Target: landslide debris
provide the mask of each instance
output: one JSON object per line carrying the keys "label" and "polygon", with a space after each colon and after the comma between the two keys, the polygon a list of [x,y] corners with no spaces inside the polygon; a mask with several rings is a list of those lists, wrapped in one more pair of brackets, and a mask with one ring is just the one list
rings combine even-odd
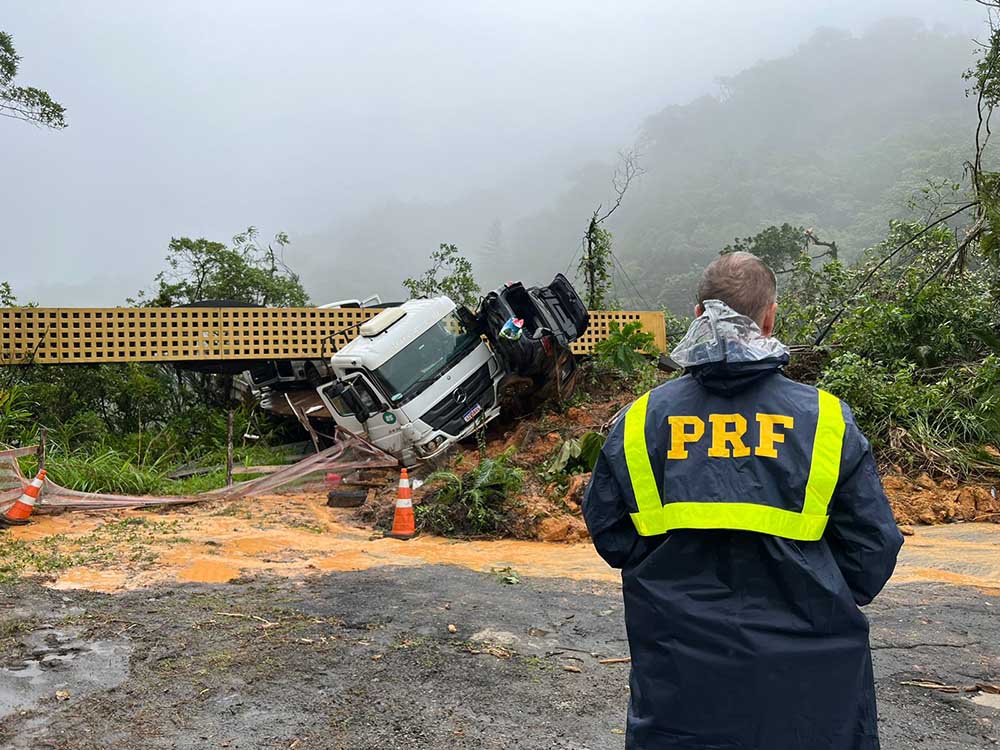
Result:
{"label": "landslide debris", "polygon": [[[432,480],[414,490],[414,504],[417,510],[418,530],[440,535],[470,538],[499,536],[555,542],[579,542],[589,538],[580,507],[590,474],[586,472],[559,473],[552,470],[569,441],[579,441],[588,433],[602,430],[619,410],[629,404],[638,394],[622,388],[620,382],[602,380],[587,373],[573,402],[567,405],[549,405],[544,410],[512,420],[500,420],[488,426],[484,438],[456,447],[437,470],[462,476],[475,472],[484,458],[494,460],[508,455],[510,465],[521,473],[520,491],[491,509],[498,515],[489,533],[478,533],[474,530],[430,524],[421,525],[422,507],[434,502],[441,484]],[[926,473],[910,478],[892,465],[882,472],[885,490],[898,523],[905,527],[958,522],[979,521],[1000,523],[1000,498],[995,488],[987,482],[962,483],[952,478],[936,479]],[[395,500],[395,481],[372,494],[357,514],[360,521],[386,531],[391,527]],[[422,480],[432,475],[430,469],[417,473]]]}

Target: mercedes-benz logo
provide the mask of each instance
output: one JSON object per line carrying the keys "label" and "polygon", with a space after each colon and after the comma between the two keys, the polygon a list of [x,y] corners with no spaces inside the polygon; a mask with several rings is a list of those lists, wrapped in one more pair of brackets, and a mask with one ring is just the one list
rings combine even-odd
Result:
{"label": "mercedes-benz logo", "polygon": [[460,405],[465,403],[467,399],[467,396],[464,391],[460,390],[456,390],[454,393],[454,399],[456,403]]}

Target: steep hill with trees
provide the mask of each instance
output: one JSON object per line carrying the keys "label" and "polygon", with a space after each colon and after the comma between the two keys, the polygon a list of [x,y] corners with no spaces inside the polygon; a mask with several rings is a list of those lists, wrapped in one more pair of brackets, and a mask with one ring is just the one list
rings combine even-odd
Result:
{"label": "steep hill with trees", "polygon": [[[691,270],[734,240],[786,222],[816,229],[818,235],[835,239],[848,260],[885,237],[890,219],[911,216],[910,200],[928,185],[959,180],[971,145],[969,127],[976,114],[960,73],[973,63],[974,45],[968,38],[925,29],[915,20],[886,21],[859,36],[832,29],[820,30],[789,57],[766,61],[719,81],[718,93],[664,109],[643,123],[636,145],[643,173],[607,226],[626,273],[616,267],[612,296],[628,306],[667,306],[679,312],[689,309]],[[351,220],[339,218],[335,227],[319,236],[296,238],[296,261],[314,297],[326,299],[375,289],[393,297],[408,268],[443,242],[456,243],[472,260],[477,278],[485,288],[515,277],[542,282],[552,273],[574,269],[593,209],[613,200],[613,162],[585,161],[565,179],[560,175],[541,177],[536,167],[519,180],[453,203],[398,201]],[[540,180],[558,187],[557,193],[539,196]]]}

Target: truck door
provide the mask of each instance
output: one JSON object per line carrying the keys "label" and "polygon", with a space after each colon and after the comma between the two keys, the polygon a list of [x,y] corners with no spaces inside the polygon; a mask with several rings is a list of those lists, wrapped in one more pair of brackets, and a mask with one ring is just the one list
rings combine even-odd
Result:
{"label": "truck door", "polygon": [[557,330],[564,335],[567,341],[574,341],[583,334],[589,323],[589,314],[585,305],[572,285],[563,274],[557,274],[550,285],[533,290],[535,296],[546,308],[556,325]]}
{"label": "truck door", "polygon": [[377,415],[381,415],[385,406],[375,390],[362,373],[353,373],[344,377],[323,385],[317,390],[320,397],[338,424],[345,429],[356,434],[368,434],[367,421]]}

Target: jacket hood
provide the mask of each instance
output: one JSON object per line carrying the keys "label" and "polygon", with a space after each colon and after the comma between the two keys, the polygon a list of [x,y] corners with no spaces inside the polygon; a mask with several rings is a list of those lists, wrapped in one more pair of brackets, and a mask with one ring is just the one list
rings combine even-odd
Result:
{"label": "jacket hood", "polygon": [[735,311],[719,300],[707,300],[703,303],[704,313],[692,322],[685,336],[671,354],[672,359],[709,390],[725,394],[739,392],[758,380],[778,372],[789,360],[789,349],[776,338],[763,336],[757,324],[750,318]]}

